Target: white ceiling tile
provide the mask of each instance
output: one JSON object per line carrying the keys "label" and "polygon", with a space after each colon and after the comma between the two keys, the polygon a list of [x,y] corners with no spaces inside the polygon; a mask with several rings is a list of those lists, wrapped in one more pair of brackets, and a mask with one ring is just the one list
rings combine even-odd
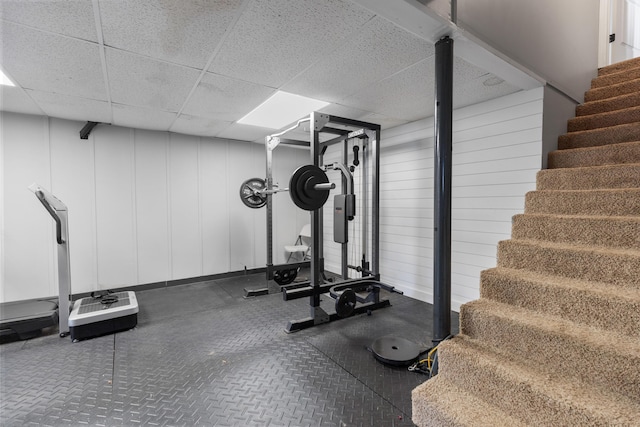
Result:
{"label": "white ceiling tile", "polygon": [[222,138],[246,141],[255,141],[264,143],[264,138],[268,135],[273,134],[275,130],[260,127],[233,123],[216,135],[217,137]]}
{"label": "white ceiling tile", "polygon": [[324,100],[335,102],[367,86],[404,69],[434,54],[433,45],[411,34],[404,31],[382,18],[376,17],[339,48],[322,59],[293,80],[283,86],[283,90]]}
{"label": "white ceiling tile", "polygon": [[155,60],[118,50],[107,48],[106,53],[107,70],[111,92],[111,100],[116,103],[142,107],[153,108],[166,111],[178,112],[198,78],[200,73],[194,69]]}
{"label": "white ceiling tile", "polygon": [[387,129],[408,123],[408,120],[399,119],[375,113],[370,114],[365,116],[361,118],[361,120],[373,123],[380,125],[382,129]]}
{"label": "white ceiling tile", "polygon": [[101,0],[99,4],[105,45],[136,53],[202,69],[206,64],[227,29],[240,9],[243,0],[202,1],[198,0],[152,0],[142,1],[120,0]]}
{"label": "white ceiling tile", "polygon": [[274,93],[274,89],[210,73],[206,73],[187,103],[183,109],[184,113],[202,117],[215,117],[220,120],[227,121],[236,121],[248,113]]}
{"label": "white ceiling tile", "polygon": [[43,1],[39,0],[3,0],[0,4],[0,18],[4,20],[25,25],[39,29],[86,40],[97,42],[97,37],[92,0]]}
{"label": "white ceiling tile", "polygon": [[343,99],[342,103],[387,116],[399,118],[410,121],[429,116],[433,114],[434,74],[434,59],[431,57],[401,72],[367,87],[351,97]]}
{"label": "white ceiling tile", "polygon": [[236,25],[210,67],[209,71],[277,88],[351,38],[373,15],[369,12],[349,2],[338,0],[255,0],[249,6]]}
{"label": "white ceiling tile", "polygon": [[2,66],[18,85],[24,88],[101,100],[107,100],[98,44],[43,32],[3,21],[0,27],[1,37]]}
{"label": "white ceiling tile", "polygon": [[125,127],[153,130],[168,131],[168,130],[178,114],[159,110],[136,107],[114,103],[112,104],[113,120],[113,124]]}
{"label": "white ceiling tile", "polygon": [[486,86],[482,83],[487,79],[495,76],[488,74],[461,85],[454,85],[453,92],[453,102],[454,108],[460,108],[514,93],[521,89],[505,82],[493,86]]}
{"label": "white ceiling tile", "polygon": [[106,123],[111,123],[111,116],[108,102],[90,99],[66,95],[40,91],[26,90],[29,95],[40,107],[48,116],[72,120],[87,121],[92,121]]}
{"label": "white ceiling tile", "polygon": [[222,121],[210,118],[197,117],[185,114],[180,114],[173,124],[170,129],[171,132],[193,135],[206,136],[216,136],[223,130],[229,127],[231,123],[226,121]]}
{"label": "white ceiling tile", "polygon": [[27,93],[18,87],[0,85],[0,111],[9,111],[19,113],[37,115],[43,115],[43,110],[39,108],[37,104],[33,100]]}
{"label": "white ceiling tile", "polygon": [[321,109],[320,112],[331,115],[341,117],[353,119],[358,119],[370,113],[368,111],[335,103],[333,103]]}

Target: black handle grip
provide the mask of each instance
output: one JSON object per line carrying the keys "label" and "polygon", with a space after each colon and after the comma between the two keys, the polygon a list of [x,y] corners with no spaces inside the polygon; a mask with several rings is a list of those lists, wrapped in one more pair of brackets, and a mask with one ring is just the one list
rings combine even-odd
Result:
{"label": "black handle grip", "polygon": [[354,166],[358,166],[359,164],[359,160],[358,156],[359,150],[359,146],[355,145],[353,147],[354,159],[353,164]]}

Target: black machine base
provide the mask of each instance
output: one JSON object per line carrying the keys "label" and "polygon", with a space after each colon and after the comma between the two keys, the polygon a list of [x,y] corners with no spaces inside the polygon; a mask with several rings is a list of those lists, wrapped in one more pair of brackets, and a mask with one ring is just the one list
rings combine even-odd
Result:
{"label": "black machine base", "polygon": [[129,315],[113,318],[78,326],[70,326],[70,336],[73,341],[91,338],[112,333],[131,329],[137,325],[137,313]]}
{"label": "black machine base", "polygon": [[[313,318],[309,317],[304,319],[289,321],[285,329],[285,332],[292,333],[315,326],[318,324]],[[352,315],[367,313],[382,308],[388,307],[391,305],[389,300],[383,299],[376,303],[370,303],[359,305],[354,309]],[[328,315],[328,320],[321,323],[326,323],[346,318],[338,315],[338,313],[332,313]]]}
{"label": "black machine base", "polygon": [[49,300],[28,300],[22,301],[3,303],[0,307],[0,336],[9,336],[15,334],[19,339],[23,340],[33,338],[39,335],[42,329],[49,327],[58,325],[58,306],[57,301]]}
{"label": "black machine base", "polygon": [[375,358],[382,363],[395,366],[407,366],[414,362],[420,354],[420,350],[417,344],[413,342],[403,338],[392,336],[385,336],[374,341],[371,348]]}

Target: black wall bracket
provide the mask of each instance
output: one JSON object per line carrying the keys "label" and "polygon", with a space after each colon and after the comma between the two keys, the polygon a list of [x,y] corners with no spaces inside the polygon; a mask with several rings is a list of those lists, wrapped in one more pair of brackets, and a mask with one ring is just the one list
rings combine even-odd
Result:
{"label": "black wall bracket", "polygon": [[94,127],[99,124],[99,122],[87,121],[87,122],[83,128],[79,131],[80,137],[80,139],[84,139],[84,140],[88,139],[89,136]]}

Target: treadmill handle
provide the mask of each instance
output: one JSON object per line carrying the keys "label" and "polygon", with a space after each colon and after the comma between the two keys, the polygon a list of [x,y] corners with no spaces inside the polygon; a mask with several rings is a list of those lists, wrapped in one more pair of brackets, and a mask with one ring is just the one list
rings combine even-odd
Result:
{"label": "treadmill handle", "polygon": [[41,190],[35,190],[35,194],[45,208],[53,218],[56,224],[56,239],[58,244],[64,244],[65,242],[62,236],[62,228],[61,221],[55,210],[46,202],[44,194]]}

